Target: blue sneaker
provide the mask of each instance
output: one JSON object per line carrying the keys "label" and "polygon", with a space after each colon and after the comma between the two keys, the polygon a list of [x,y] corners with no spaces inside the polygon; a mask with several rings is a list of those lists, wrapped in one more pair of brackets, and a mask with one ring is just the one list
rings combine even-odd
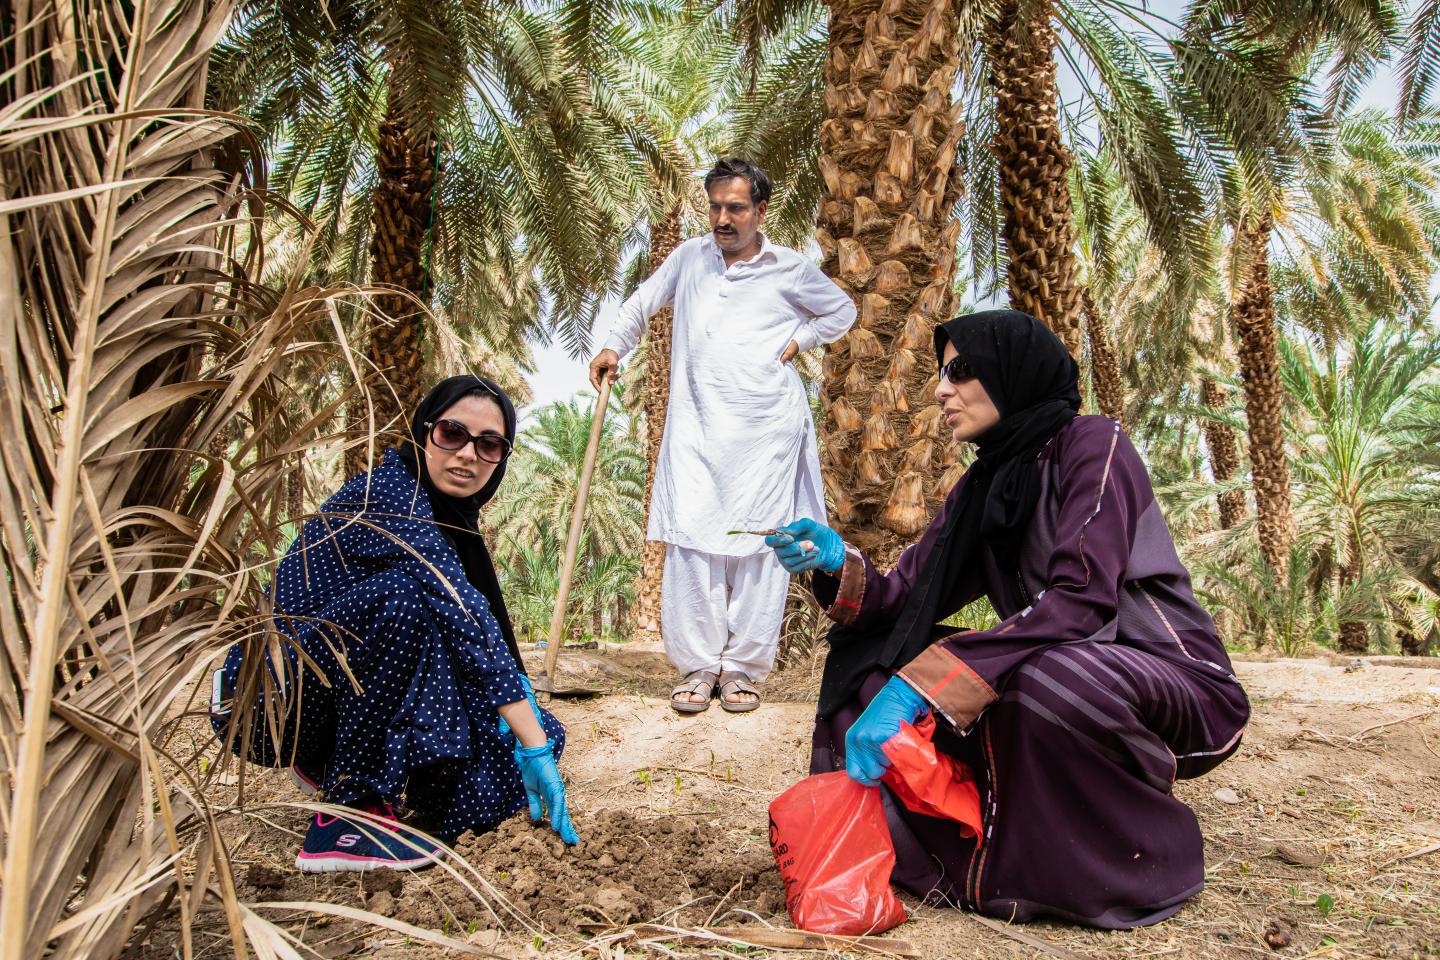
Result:
{"label": "blue sneaker", "polygon": [[399,823],[389,805],[366,807],[362,812],[370,816],[351,820],[318,812],[308,830],[301,850],[296,858],[296,868],[304,872],[361,872],[378,869],[413,870],[433,866],[441,851],[435,843],[407,829]]}

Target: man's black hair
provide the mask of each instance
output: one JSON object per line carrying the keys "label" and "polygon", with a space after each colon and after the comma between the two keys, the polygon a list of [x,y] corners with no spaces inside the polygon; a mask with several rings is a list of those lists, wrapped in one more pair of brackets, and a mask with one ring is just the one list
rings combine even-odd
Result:
{"label": "man's black hair", "polygon": [[707,192],[713,183],[735,177],[746,179],[749,183],[752,203],[757,205],[770,199],[772,190],[772,182],[766,171],[750,161],[737,157],[728,157],[720,159],[704,178],[704,186]]}

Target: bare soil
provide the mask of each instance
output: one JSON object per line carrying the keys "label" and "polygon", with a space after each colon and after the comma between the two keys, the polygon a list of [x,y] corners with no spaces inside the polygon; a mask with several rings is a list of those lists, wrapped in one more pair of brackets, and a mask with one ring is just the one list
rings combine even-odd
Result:
{"label": "bare soil", "polygon": [[[326,901],[375,911],[508,957],[735,956],[814,956],[722,944],[688,945],[675,938],[620,939],[625,924],[655,920],[678,927],[789,924],[767,840],[767,803],[807,772],[813,674],[800,670],[772,678],[768,701],[755,713],[730,715],[716,705],[699,716],[680,717],[662,699],[672,680],[658,653],[633,650],[565,653],[566,680],[607,688],[606,697],[551,705],[570,733],[563,763],[581,846],[569,850],[521,816],[490,835],[463,837],[456,848],[466,867],[400,876],[300,875],[291,864],[309,814],[283,772],[264,770],[247,775],[247,813],[225,819],[244,901]],[[1245,661],[1236,665],[1255,706],[1241,752],[1204,779],[1178,783],[1176,793],[1195,808],[1206,834],[1207,889],[1167,923],[1131,932],[1102,932],[1049,923],[995,929],[962,912],[906,902],[912,919],[889,934],[929,958],[1330,956],[1440,959],[1440,668],[1440,661],[1369,662],[1338,659]],[[324,957],[437,957],[450,952],[359,921],[265,908],[265,914]],[[196,956],[221,957],[230,954],[221,917],[201,916]],[[175,917],[156,925],[142,956],[175,956]],[[212,801],[232,804],[234,785],[214,783]]]}

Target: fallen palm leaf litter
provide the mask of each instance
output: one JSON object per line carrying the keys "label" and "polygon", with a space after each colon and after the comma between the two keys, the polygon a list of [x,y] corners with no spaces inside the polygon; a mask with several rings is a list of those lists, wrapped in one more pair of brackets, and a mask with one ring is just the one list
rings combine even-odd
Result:
{"label": "fallen palm leaf litter", "polygon": [[711,927],[685,928],[654,924],[636,924],[621,928],[608,928],[602,924],[580,924],[580,932],[599,934],[591,943],[603,942],[608,945],[634,940],[639,944],[677,940],[783,950],[822,951],[826,952],[851,951],[884,956],[917,957],[923,955],[908,941],[878,937],[826,935],[797,930],[765,927]]}

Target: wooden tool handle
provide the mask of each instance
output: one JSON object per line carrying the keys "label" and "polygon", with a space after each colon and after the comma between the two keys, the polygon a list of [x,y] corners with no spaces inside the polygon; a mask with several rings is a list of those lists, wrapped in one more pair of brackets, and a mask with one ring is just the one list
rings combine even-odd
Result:
{"label": "wooden tool handle", "polygon": [[554,609],[551,620],[542,676],[548,685],[553,688],[556,664],[562,641],[563,626],[568,606],[568,597],[580,540],[591,481],[598,453],[599,442],[608,405],[611,383],[608,376],[602,376],[600,390],[587,446],[574,508],[571,519],[566,549]]}

